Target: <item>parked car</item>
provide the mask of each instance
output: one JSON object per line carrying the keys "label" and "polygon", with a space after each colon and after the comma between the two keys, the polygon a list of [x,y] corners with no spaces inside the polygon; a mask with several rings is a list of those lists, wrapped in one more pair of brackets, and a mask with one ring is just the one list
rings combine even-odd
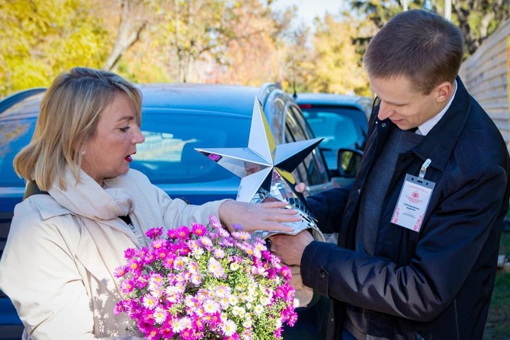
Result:
{"label": "parked car", "polygon": [[[254,98],[259,97],[277,144],[310,139],[315,137],[295,101],[274,85],[268,84],[260,88],[239,86],[184,84],[152,84],[139,86],[143,95],[143,116],[141,129],[146,139],[144,143],[137,146],[137,152],[130,167],[143,171],[154,184],[166,191],[171,197],[184,199],[193,204],[224,198],[235,198],[240,179],[197,152],[194,148],[246,147],[248,142]],[[44,89],[21,92],[0,102],[0,258],[5,245],[15,205],[21,201],[25,190],[25,182],[15,174],[12,163],[14,157],[21,148],[29,143],[35,126]],[[334,186],[330,179],[325,161],[320,152],[316,148],[293,173],[297,181],[307,183],[308,193],[316,193]],[[5,330],[16,328],[18,338],[22,331],[22,325],[7,297],[0,292],[0,339],[7,339]]]}
{"label": "parked car", "polygon": [[320,93],[300,93],[295,96],[295,99],[302,111],[305,118],[311,127],[317,137],[324,137],[323,141],[319,146],[323,153],[332,176],[346,175],[346,173],[339,173],[338,162],[342,160],[342,155],[338,155],[338,150],[354,150],[357,155],[361,155],[366,143],[368,127],[368,120],[371,110],[372,101],[369,97],[350,96]]}

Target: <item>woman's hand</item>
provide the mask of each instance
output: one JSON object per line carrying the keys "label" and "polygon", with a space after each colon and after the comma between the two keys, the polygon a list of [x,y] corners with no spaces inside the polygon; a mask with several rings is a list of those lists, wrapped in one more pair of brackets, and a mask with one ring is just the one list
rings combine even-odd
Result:
{"label": "woman's hand", "polygon": [[279,202],[261,203],[260,204],[240,202],[232,200],[228,200],[220,205],[219,212],[220,221],[227,227],[229,231],[233,231],[233,224],[242,226],[243,230],[251,233],[257,230],[284,231],[288,232],[294,229],[282,223],[285,222],[296,222],[300,220],[300,216],[296,210],[285,208],[289,203],[278,201]]}

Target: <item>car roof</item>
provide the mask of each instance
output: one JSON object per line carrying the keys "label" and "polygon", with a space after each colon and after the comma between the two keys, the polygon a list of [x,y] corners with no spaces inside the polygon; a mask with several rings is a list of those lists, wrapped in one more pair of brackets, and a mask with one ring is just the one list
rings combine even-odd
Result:
{"label": "car roof", "polygon": [[369,117],[371,110],[372,103],[372,99],[368,97],[361,96],[347,95],[333,94],[327,93],[298,93],[293,97],[298,105],[306,104],[315,105],[336,106],[340,106],[355,107],[361,110],[366,114],[367,118]]}
{"label": "car roof", "polygon": [[361,100],[365,98],[369,99],[368,97],[352,96],[348,95],[344,95],[324,93],[298,93],[294,100],[298,103],[319,104],[330,104],[328,105],[339,104],[343,105],[348,104],[357,104]]}
{"label": "car roof", "polygon": [[[138,85],[143,94],[142,105],[144,109],[153,108],[165,108],[207,111],[225,112],[247,116],[251,116],[254,100],[259,91],[259,88],[236,85],[202,84],[172,83],[174,84],[148,84]],[[196,100],[199,95],[200,100]]]}
{"label": "car roof", "polygon": [[[205,111],[223,113],[239,114],[247,117],[251,117],[254,100],[259,92],[260,88],[236,85],[202,84],[173,83],[171,84],[140,84],[136,86],[142,91],[142,107],[145,109],[155,108],[162,109],[166,108],[179,109],[183,109],[195,111]],[[18,97],[19,100],[15,103],[10,102],[1,113],[4,117],[12,115],[18,115],[21,110],[24,116],[37,116],[40,103],[44,95],[44,89],[38,89],[38,91],[30,93],[28,96]],[[198,95],[201,100],[196,100]]]}

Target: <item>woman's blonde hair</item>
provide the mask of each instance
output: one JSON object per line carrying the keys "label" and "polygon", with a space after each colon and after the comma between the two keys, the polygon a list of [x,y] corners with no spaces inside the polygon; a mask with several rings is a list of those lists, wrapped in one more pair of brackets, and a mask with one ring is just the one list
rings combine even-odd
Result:
{"label": "woman's blonde hair", "polygon": [[100,114],[113,100],[116,95],[121,94],[126,95],[134,106],[139,126],[141,122],[141,93],[136,87],[121,77],[111,72],[84,68],[74,68],[57,76],[46,92],[40,106],[40,112],[31,142],[18,153],[14,160],[14,168],[18,175],[30,181],[35,181],[41,190],[48,190],[58,177],[60,189],[66,190],[64,178],[65,168],[69,167],[78,182],[83,155],[81,149],[86,141],[93,137],[96,131]]}

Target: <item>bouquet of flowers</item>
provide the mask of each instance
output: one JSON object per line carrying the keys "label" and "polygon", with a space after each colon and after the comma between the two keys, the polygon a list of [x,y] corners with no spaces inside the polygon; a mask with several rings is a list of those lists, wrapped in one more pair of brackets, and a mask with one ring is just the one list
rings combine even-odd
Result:
{"label": "bouquet of flowers", "polygon": [[118,268],[116,275],[120,280],[124,299],[117,303],[114,314],[127,313],[131,319],[135,320],[137,329],[148,339],[282,339],[282,324],[294,325],[297,319],[294,309],[294,288],[290,285],[291,273],[289,268],[281,264],[279,259],[268,250],[263,241],[256,239],[250,242],[250,235],[238,227],[230,234],[224,230],[216,217],[211,216],[209,227],[198,224],[168,230],[166,237],[162,236],[164,228],[152,228],[145,233],[152,241],[151,248],[129,249],[125,251],[126,265]]}

